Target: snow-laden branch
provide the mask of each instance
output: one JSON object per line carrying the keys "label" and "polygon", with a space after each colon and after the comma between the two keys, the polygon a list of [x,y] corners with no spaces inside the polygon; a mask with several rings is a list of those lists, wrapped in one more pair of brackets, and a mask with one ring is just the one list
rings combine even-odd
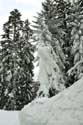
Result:
{"label": "snow-laden branch", "polygon": [[73,71],[81,64],[83,63],[83,60],[82,60],[78,62],[73,66],[75,67],[72,67],[72,68],[68,70],[67,74],[68,74],[69,77]]}

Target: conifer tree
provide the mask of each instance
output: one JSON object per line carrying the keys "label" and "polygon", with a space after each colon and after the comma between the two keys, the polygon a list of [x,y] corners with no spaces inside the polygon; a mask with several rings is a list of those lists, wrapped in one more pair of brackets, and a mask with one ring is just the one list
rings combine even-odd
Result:
{"label": "conifer tree", "polygon": [[33,55],[33,47],[29,41],[30,38],[32,34],[32,30],[30,28],[28,20],[27,19],[24,23],[21,19],[21,15],[20,12],[16,9],[12,11],[11,10],[8,20],[4,25],[4,33],[2,36],[0,54],[0,58],[1,62],[0,69],[0,106],[1,109],[14,110],[18,109],[19,110],[26,104],[30,102],[34,97],[35,95],[33,87],[33,82],[32,78],[33,74],[32,69],[33,71],[33,63],[32,63],[34,58]]}
{"label": "conifer tree", "polygon": [[77,81],[79,79],[83,76],[83,67],[82,69],[83,65],[83,12],[82,1],[76,1],[78,2],[74,2],[73,5],[71,12],[71,15],[69,17],[69,24],[72,29],[71,31],[71,35],[72,49],[71,54],[73,57],[73,65],[72,67],[68,72],[71,77],[72,75],[74,80],[73,82]]}
{"label": "conifer tree", "polygon": [[[66,19],[68,15],[70,10],[69,9],[71,5],[70,6],[70,2],[67,2],[63,0],[46,0],[46,1],[42,3],[43,8],[42,11],[42,16],[43,14],[45,18],[45,22],[48,26],[49,31],[52,33],[52,38],[55,39],[59,40],[58,41],[59,47],[59,49],[60,47],[62,52],[58,52],[58,54],[63,54],[58,56],[60,57],[58,58],[61,58],[61,62],[62,62],[64,66],[63,71],[66,73],[69,68],[71,67],[71,63],[68,63],[71,61],[69,57],[70,57],[70,50],[71,52],[70,48],[71,50],[70,45],[71,45],[70,40],[70,29],[67,25]],[[53,48],[56,48],[55,45],[56,47],[56,42],[52,42],[51,45],[52,43]],[[55,52],[56,49],[54,49]],[[54,41],[56,40],[52,40]]]}
{"label": "conifer tree", "polygon": [[[60,44],[61,41],[59,41],[59,39],[58,39],[59,37],[58,38],[56,37],[57,35],[56,35],[56,32],[55,35],[53,33],[52,31],[54,30],[54,27],[53,27],[53,30],[52,30],[52,27],[51,30],[50,29],[51,26],[54,26],[53,23],[51,24],[51,23],[49,24],[50,21],[51,21],[51,17],[53,18],[52,16],[54,16],[54,15],[51,15],[51,13],[50,13],[50,7],[52,7],[53,10],[53,6],[51,5],[52,1],[48,0],[46,1],[45,6],[44,3],[42,5],[44,5],[44,8],[46,9],[41,12],[41,13],[38,13],[38,17],[36,17],[37,21],[34,21],[35,24],[34,24],[34,28],[36,29],[34,30],[34,36],[35,38],[34,39],[35,39],[35,41],[37,41],[38,44],[39,44],[40,47],[44,43],[44,45],[49,46],[50,45],[53,48],[53,50],[56,54],[55,55],[57,55],[57,58],[53,60],[56,60],[57,63],[59,68],[60,68],[60,72],[61,72],[60,74],[62,73],[62,76],[61,77],[63,77],[63,74],[64,74],[64,69],[65,67],[64,67],[64,63],[65,63],[65,56]],[[64,78],[61,78],[62,81],[59,81],[59,82],[62,82],[63,84]],[[57,32],[58,36],[61,34],[58,34],[58,32]],[[55,31],[58,27],[57,28],[55,27]],[[49,14],[51,15],[51,17],[49,16]],[[49,4],[49,2],[51,3]],[[46,8],[48,8],[47,10]],[[50,25],[52,25],[50,26]],[[50,44],[48,45],[48,44]],[[48,5],[47,5],[48,4]],[[51,6],[50,5],[51,5]],[[49,6],[49,7],[48,7]],[[49,18],[49,19],[48,19]],[[51,31],[52,30],[52,31]],[[41,72],[41,71],[40,71]],[[62,73],[63,72],[63,73]],[[63,80],[62,80],[63,79]]]}
{"label": "conifer tree", "polygon": [[62,0],[46,0],[46,1],[42,3],[42,8],[43,6],[41,13],[39,13],[38,18],[38,22],[37,20],[35,28],[40,29],[41,22],[43,25],[43,21],[44,21],[48,28],[48,29],[52,36],[52,41],[50,43],[53,48],[55,52],[59,57],[61,64],[62,62],[62,67],[61,67],[63,72],[66,73],[70,66],[69,62],[70,60],[69,61],[70,52],[69,48],[70,44],[69,42],[70,34],[69,30],[67,26],[66,19],[67,12],[68,10],[69,5],[70,7],[69,3],[65,2]]}

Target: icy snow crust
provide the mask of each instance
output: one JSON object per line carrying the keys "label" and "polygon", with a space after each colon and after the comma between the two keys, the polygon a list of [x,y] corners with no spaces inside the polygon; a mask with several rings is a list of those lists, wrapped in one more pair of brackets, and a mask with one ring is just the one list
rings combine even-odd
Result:
{"label": "icy snow crust", "polygon": [[82,79],[78,81],[71,86],[70,88],[66,89],[62,92],[52,98],[48,99],[49,98],[43,98],[37,99],[28,105],[26,105],[20,113],[19,115],[20,121],[20,125],[83,125],[83,77]]}

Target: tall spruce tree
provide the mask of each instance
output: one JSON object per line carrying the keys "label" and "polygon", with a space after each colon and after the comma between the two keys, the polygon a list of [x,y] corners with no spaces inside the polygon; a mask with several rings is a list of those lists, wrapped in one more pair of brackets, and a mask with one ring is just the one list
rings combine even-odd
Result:
{"label": "tall spruce tree", "polygon": [[[55,10],[56,8],[54,6],[55,2],[50,0],[46,0],[46,1],[42,3],[43,8],[41,12],[42,13],[38,13],[38,17],[36,17],[37,21],[34,21],[35,24],[34,25],[35,31],[34,29],[35,42],[36,40],[38,44],[40,43],[41,45],[44,41],[45,44],[49,43],[51,47],[52,47],[54,52],[56,53],[57,57],[56,59],[55,59],[61,71],[62,75],[62,76],[66,76],[62,74],[66,73],[65,72],[65,62],[66,60],[63,49],[62,47],[64,42],[66,42],[62,39],[65,37],[63,37],[65,33],[63,24],[63,20],[62,23],[60,20],[62,19],[58,19],[54,17],[56,16],[57,18],[56,12],[55,14]],[[65,78],[66,77],[62,78],[65,79]]]}
{"label": "tall spruce tree", "polygon": [[63,0],[46,0],[46,1],[42,3],[43,8],[42,11],[42,16],[43,14],[45,18],[45,22],[48,26],[49,31],[51,32],[52,36],[53,39],[57,39],[58,40],[58,44],[60,45],[58,45],[61,51],[59,53],[59,48],[58,50],[57,47],[54,46],[57,46],[55,40],[52,41],[55,41],[51,43],[54,50],[55,52],[56,50],[57,49],[58,51],[57,52],[59,55],[59,59],[60,57],[62,64],[63,62],[63,68],[62,68],[65,73],[66,73],[69,68],[71,67],[71,63],[68,63],[71,61],[69,57],[70,57],[70,43],[71,45],[70,40],[70,30],[68,26],[67,25],[66,19],[68,15],[70,6],[71,6],[70,3],[71,2],[66,2]]}
{"label": "tall spruce tree", "polygon": [[[69,3],[64,1],[65,0],[46,0],[46,1],[42,3],[42,10],[39,14],[38,12],[37,22],[35,22],[36,26],[35,27],[37,30],[41,28],[41,31],[44,31],[42,30],[43,26],[41,24],[45,23],[46,26],[47,24],[48,30],[51,34],[51,39],[50,44],[53,48],[53,49],[59,58],[59,65],[63,73],[65,73],[66,78],[67,78],[66,74],[69,68],[71,67],[72,63],[72,56],[70,59],[71,53],[70,54],[71,50],[70,32],[71,32],[70,27],[68,27],[66,19],[69,14],[71,6],[70,1]],[[39,33],[38,31],[37,33]]]}
{"label": "tall spruce tree", "polygon": [[81,1],[77,0],[79,1],[73,3],[73,7],[72,8],[71,13],[68,20],[69,20],[69,24],[71,28],[71,35],[72,49],[71,54],[73,57],[73,65],[72,67],[68,72],[70,76],[73,76],[73,82],[77,81],[79,79],[83,76],[83,67],[82,69],[83,65],[83,8],[82,1]]}
{"label": "tall spruce tree", "polygon": [[34,58],[33,55],[33,47],[29,41],[30,38],[32,34],[32,30],[30,28],[28,20],[27,19],[24,23],[21,19],[21,15],[20,12],[16,9],[12,11],[11,10],[8,20],[4,25],[3,27],[4,31],[4,33],[0,42],[1,43],[0,54],[0,62],[1,60],[0,67],[0,107],[1,109],[14,110],[20,110],[23,106],[31,101],[35,96],[32,79],[33,74],[32,69],[33,71],[33,63],[32,63]]}

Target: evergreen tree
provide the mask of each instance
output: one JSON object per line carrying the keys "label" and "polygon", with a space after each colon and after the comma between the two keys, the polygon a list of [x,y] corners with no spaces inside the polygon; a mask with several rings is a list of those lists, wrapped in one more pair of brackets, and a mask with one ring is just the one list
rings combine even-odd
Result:
{"label": "evergreen tree", "polygon": [[51,39],[50,44],[53,48],[53,49],[57,55],[59,59],[59,65],[63,73],[64,71],[66,77],[66,73],[71,66],[69,62],[71,61],[69,57],[70,57],[70,50],[71,52],[70,43],[71,45],[70,40],[70,31],[67,25],[66,18],[66,17],[68,14],[69,10],[68,10],[70,6],[70,3],[64,2],[64,0],[46,0],[46,1],[42,3],[42,8],[43,6],[41,13],[38,13],[37,22],[35,22],[36,26],[35,27],[37,30],[38,31],[37,34],[39,34],[40,27],[42,32],[43,30],[42,31],[43,27],[43,21],[46,26],[47,24],[48,30],[51,34]]}
{"label": "evergreen tree", "polygon": [[33,67],[33,63],[32,63],[34,58],[33,55],[33,47],[29,41],[30,38],[32,34],[32,30],[30,28],[28,20],[27,19],[24,23],[21,19],[21,15],[20,13],[16,8],[14,11],[10,12],[10,15],[7,22],[4,25],[4,34],[3,34],[1,42],[0,57],[1,62],[0,69],[0,107],[2,109],[13,110],[20,109],[26,104],[30,102],[35,96],[33,85],[34,85],[32,80],[33,72],[32,73]]}
{"label": "evergreen tree", "polygon": [[[69,59],[70,55],[70,31],[67,25],[66,18],[68,14],[69,10],[68,10],[70,6],[70,3],[66,2],[63,0],[46,0],[46,1],[42,3],[43,8],[42,11],[41,15],[43,15],[43,19],[45,20],[46,25],[48,25],[48,29],[51,33],[52,35],[52,39],[55,39],[49,44],[51,44],[55,52],[59,57],[63,65],[62,69],[65,74],[70,67],[71,66],[69,62],[71,61]],[[54,41],[58,41],[58,45],[56,42]],[[57,44],[59,48],[58,50],[57,48]]]}
{"label": "evergreen tree", "polygon": [[[53,50],[57,56],[55,58],[57,59],[54,59],[60,69],[59,75],[59,79],[60,81],[57,82],[63,83],[64,80],[63,75],[65,73],[62,73],[65,67],[64,68],[65,56],[61,47],[59,40],[58,41],[57,37],[54,37],[53,32],[50,30],[49,29],[50,26],[49,25],[48,20],[50,21],[51,19],[50,18],[48,19],[48,15],[46,15],[43,11],[40,13],[38,13],[38,17],[35,18],[38,20],[33,22],[35,23],[34,26],[35,30],[34,31],[34,36],[32,37],[35,37],[34,40],[37,41],[37,42],[39,46],[39,47],[43,45],[41,44],[44,44],[44,46],[48,46],[49,48],[49,46],[53,48]],[[47,1],[50,2],[49,0]],[[53,25],[52,23],[51,26]],[[56,34],[55,36],[57,36]],[[60,79],[61,77],[61,80]]]}
{"label": "evergreen tree", "polygon": [[82,69],[83,65],[83,32],[82,34],[83,30],[83,10],[82,1],[76,1],[78,2],[74,2],[73,5],[71,12],[71,15],[69,17],[69,24],[71,28],[71,35],[72,49],[71,54],[73,57],[73,66],[68,72],[71,77],[72,75],[74,80],[73,82],[77,81],[79,79],[83,76],[83,67]]}

